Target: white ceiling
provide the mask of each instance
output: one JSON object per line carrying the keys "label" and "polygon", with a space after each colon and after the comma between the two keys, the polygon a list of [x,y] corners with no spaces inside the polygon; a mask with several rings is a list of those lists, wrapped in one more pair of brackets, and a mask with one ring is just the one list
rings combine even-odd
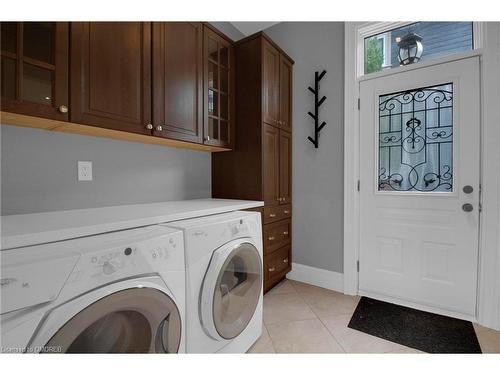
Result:
{"label": "white ceiling", "polygon": [[229,22],[242,33],[246,36],[250,35],[259,31],[261,31],[273,25],[279,23],[277,22]]}

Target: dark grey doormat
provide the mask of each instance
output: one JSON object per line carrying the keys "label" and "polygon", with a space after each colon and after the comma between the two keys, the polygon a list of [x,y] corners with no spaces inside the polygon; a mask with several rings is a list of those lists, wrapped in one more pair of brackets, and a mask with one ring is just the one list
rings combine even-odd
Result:
{"label": "dark grey doormat", "polygon": [[362,297],[347,327],[381,338],[419,350],[429,353],[481,353],[481,349],[473,326],[471,322],[426,312],[376,300],[366,297]]}

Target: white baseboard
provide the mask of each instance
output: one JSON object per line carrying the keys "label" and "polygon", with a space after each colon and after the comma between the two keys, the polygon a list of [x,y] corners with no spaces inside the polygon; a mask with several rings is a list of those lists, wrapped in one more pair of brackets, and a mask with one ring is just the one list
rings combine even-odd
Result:
{"label": "white baseboard", "polygon": [[296,263],[292,263],[292,271],[287,274],[287,278],[293,280],[336,291],[339,292],[344,293],[343,278],[343,274],[336,272],[327,270]]}

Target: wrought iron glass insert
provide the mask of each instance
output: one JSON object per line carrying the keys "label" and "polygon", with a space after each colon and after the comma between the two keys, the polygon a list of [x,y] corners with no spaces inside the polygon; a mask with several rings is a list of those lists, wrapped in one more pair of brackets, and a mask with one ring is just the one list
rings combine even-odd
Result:
{"label": "wrought iron glass insert", "polygon": [[378,191],[413,191],[428,192],[432,191],[449,192],[453,191],[453,83],[448,83],[435,86],[422,88],[379,96],[379,162]]}

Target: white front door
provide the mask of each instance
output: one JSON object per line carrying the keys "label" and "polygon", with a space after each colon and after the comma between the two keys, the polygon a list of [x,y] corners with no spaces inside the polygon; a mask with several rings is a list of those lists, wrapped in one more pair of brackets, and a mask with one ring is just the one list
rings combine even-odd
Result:
{"label": "white front door", "polygon": [[476,313],[476,300],[478,252],[480,144],[480,122],[479,57],[475,57],[442,64],[393,74],[360,82],[361,113],[360,118],[360,252],[359,294],[454,316],[474,318]]}

